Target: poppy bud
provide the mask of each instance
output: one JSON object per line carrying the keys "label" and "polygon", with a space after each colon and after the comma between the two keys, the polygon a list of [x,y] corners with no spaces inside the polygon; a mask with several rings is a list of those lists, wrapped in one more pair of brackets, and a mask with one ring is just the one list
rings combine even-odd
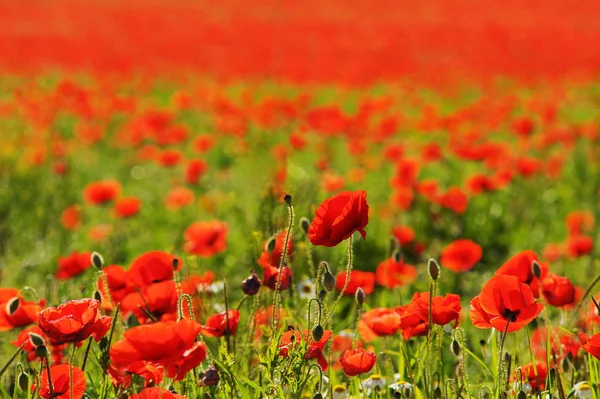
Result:
{"label": "poppy bud", "polygon": [[29,381],[29,377],[27,373],[25,372],[21,372],[18,377],[18,385],[22,391],[26,392],[28,391]]}
{"label": "poppy bud", "polygon": [[564,358],[562,362],[562,367],[565,373],[567,373],[570,369],[570,364],[568,359],[566,358]]}
{"label": "poppy bud", "polygon": [[308,231],[310,226],[310,222],[307,217],[302,217],[300,220],[300,225],[305,234],[308,234]]}
{"label": "poppy bud", "polygon": [[336,284],[335,278],[331,272],[327,269],[324,274],[323,277],[323,285],[327,291],[331,292],[335,287],[335,282]]}
{"label": "poppy bud", "polygon": [[450,347],[455,356],[459,356],[460,352],[460,345],[458,341],[454,340],[453,340]]}
{"label": "poppy bud", "polygon": [[442,395],[442,393],[441,389],[439,385],[437,385],[434,389],[433,394],[433,398],[436,399],[441,399]]}
{"label": "poppy bud", "polygon": [[440,272],[440,267],[438,263],[434,259],[430,259],[428,263],[428,273],[431,279],[435,281],[439,278]]}
{"label": "poppy bud", "polygon": [[324,289],[321,289],[318,294],[318,299],[322,301],[325,297],[327,293],[328,292]]}
{"label": "poppy bud", "polygon": [[28,333],[31,344],[36,348],[41,346],[45,346],[45,342],[44,338],[40,335],[35,333],[29,332],[31,333]]}
{"label": "poppy bud", "polygon": [[177,270],[179,265],[179,259],[175,258],[174,258],[172,262],[173,268],[175,270]]}
{"label": "poppy bud", "polygon": [[93,252],[91,256],[91,262],[98,270],[102,270],[104,264],[104,260],[102,256],[97,252]]}
{"label": "poppy bud", "polygon": [[291,206],[292,204],[292,196],[288,194],[285,194],[284,199],[284,200],[288,206]]}
{"label": "poppy bud", "polygon": [[276,244],[276,236],[274,236],[270,238],[269,239],[265,244],[265,246],[264,250],[269,253],[271,253],[275,250]]}
{"label": "poppy bud", "polygon": [[527,393],[526,395],[525,391],[521,390],[520,391],[517,396],[517,399],[526,399],[527,397]]}
{"label": "poppy bud", "polygon": [[540,277],[541,279],[541,272],[542,274],[541,268],[538,262],[534,260],[533,259],[532,266],[532,271],[535,277],[539,279]]}
{"label": "poppy bud", "polygon": [[242,282],[242,289],[245,294],[249,296],[253,296],[257,294],[261,286],[261,282],[260,279],[257,274],[253,271],[252,270],[252,274]]}
{"label": "poppy bud", "polygon": [[356,303],[357,301],[358,306],[362,306],[364,304],[365,298],[365,294],[363,289],[361,288],[363,287],[359,287],[356,292],[355,297]]}
{"label": "poppy bud", "polygon": [[398,250],[396,250],[392,253],[392,257],[396,263],[400,262],[402,258],[402,255],[400,251]]}
{"label": "poppy bud", "polygon": [[214,386],[218,384],[219,382],[219,376],[217,371],[216,368],[211,366],[211,367],[207,369],[204,373],[202,377],[202,385],[207,386]]}
{"label": "poppy bud", "polygon": [[18,309],[20,302],[18,297],[16,297],[11,299],[10,299],[7,304],[6,308],[9,315],[13,315]]}
{"label": "poppy bud", "polygon": [[316,393],[313,397],[313,399],[322,399],[323,397],[321,393]]}
{"label": "poppy bud", "polygon": [[35,352],[36,356],[40,358],[45,358],[47,354],[47,347],[44,345],[36,347]]}
{"label": "poppy bud", "polygon": [[324,332],[324,331],[323,327],[319,324],[315,326],[312,331],[312,336],[315,342],[316,342],[320,341],[323,336]]}
{"label": "poppy bud", "polygon": [[100,302],[102,302],[102,298],[101,293],[97,290],[96,290],[93,295],[93,298]]}

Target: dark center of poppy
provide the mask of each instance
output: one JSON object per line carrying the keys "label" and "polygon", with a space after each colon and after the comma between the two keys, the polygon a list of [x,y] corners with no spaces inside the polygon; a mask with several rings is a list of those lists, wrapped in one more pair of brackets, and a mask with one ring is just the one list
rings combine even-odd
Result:
{"label": "dark center of poppy", "polygon": [[516,322],[518,317],[520,313],[520,310],[513,311],[507,308],[506,308],[504,312],[503,317],[507,320],[511,322]]}

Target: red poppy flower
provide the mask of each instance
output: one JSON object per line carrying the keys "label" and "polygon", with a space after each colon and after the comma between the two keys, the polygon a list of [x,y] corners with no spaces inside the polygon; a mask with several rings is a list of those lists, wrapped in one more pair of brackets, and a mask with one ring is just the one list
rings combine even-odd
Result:
{"label": "red poppy flower", "polygon": [[595,357],[595,358],[600,360],[600,333],[598,333],[589,338],[583,333],[579,333],[578,335],[580,339],[582,346],[583,350]]}
{"label": "red poppy flower", "polygon": [[159,154],[157,161],[161,166],[168,167],[173,167],[179,164],[183,160],[183,156],[182,152],[176,149],[168,149]]}
{"label": "red poppy flower", "polygon": [[[432,304],[432,323],[442,326],[453,321],[455,327],[458,325],[461,308],[460,301],[460,296],[455,294],[448,294],[445,296],[434,296],[431,302]],[[411,306],[419,310],[422,316],[428,320],[430,303],[430,296],[428,292],[421,293],[417,292],[413,296],[412,300],[409,306]]]}
{"label": "red poppy flower", "polygon": [[58,344],[83,341],[91,336],[98,342],[104,336],[111,326],[112,318],[108,316],[102,316],[100,313],[100,302],[94,299],[84,298],[84,299],[68,301],[56,307],[50,307],[43,310],[39,313],[38,325],[47,337],[49,337],[53,344]]}
{"label": "red poppy flower", "polygon": [[46,302],[44,299],[37,302],[26,301],[20,294],[19,290],[12,288],[0,288],[0,331],[7,331],[17,327],[23,327],[35,323],[38,319],[38,315],[41,309],[45,306]]}
{"label": "red poppy flower", "polygon": [[592,213],[588,211],[573,211],[569,213],[565,221],[567,228],[569,236],[578,236],[583,234],[584,232],[592,230],[594,225],[594,217]]}
{"label": "red poppy flower", "polygon": [[183,187],[176,187],[171,190],[167,195],[165,201],[165,206],[170,210],[176,210],[189,205],[193,203],[195,196],[193,191],[187,188]]}
{"label": "red poppy flower", "polygon": [[569,256],[575,258],[587,255],[592,251],[594,243],[593,242],[593,238],[589,236],[578,235],[576,236],[571,236],[567,239],[566,244],[566,251]]}
{"label": "red poppy flower", "polygon": [[140,199],[136,197],[124,197],[119,199],[115,202],[114,209],[115,215],[120,218],[126,218],[134,216],[139,213],[142,204]]}
{"label": "red poppy flower", "polygon": [[411,227],[407,226],[397,226],[392,229],[393,236],[398,240],[398,244],[402,247],[410,243],[414,240],[416,235],[414,231]]}
{"label": "red poppy flower", "polygon": [[191,185],[197,183],[201,176],[205,173],[208,168],[208,164],[204,160],[200,159],[189,160],[186,170],[186,182]]}
{"label": "red poppy flower", "polygon": [[158,387],[151,387],[140,391],[140,393],[129,396],[128,399],[186,399],[186,397],[169,391],[166,389]]}
{"label": "red poppy flower", "polygon": [[178,296],[174,281],[169,280],[154,283],[142,288],[139,292],[131,292],[122,299],[121,306],[122,314],[126,316],[134,313],[141,325],[148,322],[149,318],[142,308],[151,313],[155,319],[163,321],[175,320],[177,315],[177,306]]}
{"label": "red poppy flower", "polygon": [[[264,268],[263,280],[263,284],[273,290],[276,290],[277,281],[279,278],[279,267],[275,266],[268,266]],[[292,277],[292,272],[290,268],[284,266],[281,270],[280,287],[281,291],[287,289],[291,283]]]}
{"label": "red poppy flower", "polygon": [[194,140],[193,145],[195,150],[199,153],[204,153],[211,149],[214,144],[215,138],[214,140],[214,136],[210,135],[200,135]]}
{"label": "red poppy flower", "polygon": [[531,118],[526,116],[522,116],[512,121],[511,125],[512,129],[517,135],[522,136],[528,136],[532,134],[535,128],[535,125]]}
{"label": "red poppy flower", "polygon": [[[110,265],[103,268],[103,271],[106,275],[110,296],[115,304],[121,302],[125,295],[134,290],[133,285],[129,284],[130,278],[127,272],[123,267],[116,265]],[[99,277],[97,282],[98,288],[103,298],[107,298],[101,302],[104,309],[107,305],[109,309],[113,307],[108,302],[108,297],[103,278]]]}
{"label": "red poppy flower", "polygon": [[[279,266],[284,244],[286,234],[286,230],[282,230],[282,231],[278,233],[275,239],[275,248],[269,253],[265,247],[258,261],[259,265],[263,267],[269,266]],[[287,256],[290,257],[292,253],[292,236],[291,233],[288,242],[287,252]],[[266,246],[269,240],[265,241],[265,246]]]}
{"label": "red poppy flower", "polygon": [[560,307],[572,304],[576,298],[576,289],[572,282],[566,277],[556,275],[552,274],[548,274],[546,277],[542,278],[542,293],[549,305]]}
{"label": "red poppy flower", "polygon": [[18,335],[16,339],[11,342],[16,348],[23,347],[23,352],[27,353],[27,357],[30,362],[34,361],[37,357],[36,348],[31,341],[30,335],[31,333],[39,335],[46,340],[46,346],[51,350],[52,360],[55,364],[62,363],[63,359],[63,351],[67,346],[69,344],[53,345],[50,344],[49,340],[36,324],[21,331]]}
{"label": "red poppy flower", "polygon": [[313,245],[320,245],[330,247],[335,246],[351,236],[355,231],[359,231],[363,238],[366,239],[366,232],[364,229],[368,223],[368,213],[369,207],[366,201],[366,191],[349,192],[345,191],[329,198],[322,203],[317,210],[316,215],[309,228],[308,235],[309,239]]}
{"label": "red poppy flower", "polygon": [[428,314],[426,315],[419,309],[410,303],[409,305],[398,306],[393,310],[401,316],[401,322],[400,328],[402,331],[402,335],[405,340],[409,340],[411,337],[428,335]]}
{"label": "red poppy flower", "polygon": [[172,279],[174,272],[174,263],[178,263],[178,271],[183,265],[181,259],[165,252],[159,251],[149,251],[135,258],[131,264],[127,273],[132,284],[138,288],[142,288],[154,283]]}
{"label": "red poppy flower", "polygon": [[458,187],[453,187],[449,188],[445,194],[440,195],[439,200],[440,205],[453,211],[457,214],[463,214],[466,210],[468,206],[468,198],[464,192]]}
{"label": "red poppy flower", "polygon": [[52,386],[53,390],[51,395],[48,379],[48,373],[41,373],[41,379],[40,396],[47,399],[81,399],[83,396],[86,388],[86,384],[84,372],[80,369],[74,366],[70,366],[67,364],[62,364],[60,365],[55,365],[50,367],[50,372],[52,380]]}
{"label": "red poppy flower", "polygon": [[83,193],[84,198],[86,202],[92,205],[98,205],[113,201],[121,192],[121,185],[118,181],[110,180],[100,181],[91,183],[86,186]]}
{"label": "red poppy flower", "polygon": [[58,269],[55,274],[56,278],[62,280],[68,279],[77,276],[82,273],[86,270],[91,266],[91,252],[86,251],[81,253],[75,252],[71,253],[68,257],[59,257],[58,260],[59,265]]}
{"label": "red poppy flower", "polygon": [[73,205],[66,208],[63,212],[61,216],[61,223],[63,227],[67,230],[71,231],[75,231],[79,228],[80,224],[80,211],[76,205]]}
{"label": "red poppy flower", "polygon": [[202,326],[201,333],[207,336],[218,337],[222,337],[226,335],[233,335],[236,333],[240,317],[240,310],[229,310],[227,313],[223,312],[210,316],[206,321],[206,325]]}
{"label": "red poppy flower", "polygon": [[355,349],[351,349],[344,352],[340,358],[340,362],[345,374],[350,377],[369,372],[374,366],[376,362],[376,357],[375,353],[366,351],[362,348]]}
{"label": "red poppy flower", "polygon": [[539,287],[540,283],[533,273],[532,265],[534,260],[541,266],[541,279],[547,274],[547,267],[543,263],[539,263],[537,255],[532,250],[525,250],[515,255],[505,262],[496,272],[496,276],[505,275],[517,276],[520,282],[529,285],[535,297],[539,298]]}
{"label": "red poppy flower", "polygon": [[480,246],[471,240],[465,239],[459,239],[445,247],[442,251],[440,260],[442,266],[457,273],[471,270],[482,257],[482,250]]}
{"label": "red poppy flower", "polygon": [[[546,362],[536,361],[536,365],[535,370],[532,363],[530,363],[524,366],[520,367],[522,379],[522,384],[529,384],[534,392],[541,391],[545,390],[545,383],[547,376],[547,366]],[[516,370],[513,376],[512,381],[516,381],[518,377]]]}
{"label": "red poppy flower", "polygon": [[471,194],[478,194],[489,191],[494,191],[497,187],[495,179],[481,174],[476,175],[472,176],[465,182]]}
{"label": "red poppy flower", "polygon": [[204,257],[209,257],[222,252],[226,249],[228,228],[226,224],[219,220],[204,222],[196,222],[189,226],[184,233],[184,237],[186,241],[183,248],[188,253]]}
{"label": "red poppy flower", "polygon": [[166,369],[168,377],[177,380],[183,379],[186,373],[193,368],[198,366],[206,357],[206,347],[204,343],[195,340],[201,329],[201,325],[192,320],[186,319],[177,322],[160,322],[134,327],[126,331],[122,340],[113,344],[110,351],[111,360],[114,366],[118,368],[124,367],[135,362],[144,361],[163,365]]}
{"label": "red poppy flower", "polygon": [[543,309],[543,304],[536,302],[531,288],[526,284],[519,281],[518,277],[510,275],[502,275],[491,278],[484,287],[480,295],[474,298],[471,302],[471,307],[470,316],[474,326],[480,328],[494,328],[499,331],[514,332],[524,327],[541,313]]}
{"label": "red poppy flower", "polygon": [[375,274],[376,282],[380,285],[390,289],[407,285],[415,281],[417,274],[417,269],[413,266],[405,263],[401,260],[397,262],[393,256],[381,262],[378,266]]}
{"label": "red poppy flower", "polygon": [[561,359],[570,354],[574,359],[577,355],[581,346],[580,340],[573,334],[565,331],[558,327],[554,326],[550,330],[550,337],[548,337],[548,330],[544,327],[537,328],[532,334],[531,339],[533,350],[536,357],[545,358],[547,354],[547,345],[550,341],[552,351]]}
{"label": "red poppy flower", "polygon": [[295,350],[306,347],[305,359],[317,359],[317,363],[323,371],[327,370],[329,365],[323,353],[324,347],[332,335],[332,330],[324,330],[323,335],[320,340],[315,342],[311,334],[306,330],[299,331],[297,330],[289,330],[282,335],[279,346],[280,352],[280,356],[285,357],[289,357],[289,350]]}
{"label": "red poppy flower", "polygon": [[558,260],[562,257],[563,253],[563,248],[561,244],[555,243],[549,243],[544,246],[543,252],[543,256],[546,261],[550,262],[554,262]]}
{"label": "red poppy flower", "polygon": [[[350,278],[349,283],[343,295],[348,296],[355,295],[358,288],[362,288],[365,294],[370,294],[373,292],[375,283],[375,273],[371,272],[367,272],[356,270],[352,270],[350,274]],[[336,289],[341,292],[344,287],[346,279],[346,272],[344,271],[339,273],[336,278]]]}
{"label": "red poppy flower", "polygon": [[373,337],[386,336],[394,335],[399,329],[401,325],[401,318],[399,314],[392,309],[386,308],[374,308],[364,313],[361,318],[358,328],[362,338],[366,341],[371,341]]}

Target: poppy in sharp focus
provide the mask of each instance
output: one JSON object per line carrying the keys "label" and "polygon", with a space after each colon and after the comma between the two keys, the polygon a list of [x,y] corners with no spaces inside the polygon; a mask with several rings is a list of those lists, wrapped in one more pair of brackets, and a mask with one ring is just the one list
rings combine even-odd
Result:
{"label": "poppy in sharp focus", "polygon": [[346,350],[339,359],[345,374],[350,377],[369,372],[374,366],[376,361],[376,357],[375,353],[366,351],[362,348]]}
{"label": "poppy in sharp focus", "polygon": [[98,342],[106,334],[110,327],[112,322],[112,318],[108,316],[102,316],[100,312],[100,302],[94,299],[86,298],[78,300],[72,300],[64,303],[56,307],[50,307],[43,310],[39,313],[38,325],[47,337],[48,336],[53,344],[72,343],[82,341],[91,336]]}
{"label": "poppy in sharp focus", "polygon": [[576,299],[576,289],[573,283],[566,277],[560,276],[553,274],[549,274],[541,280],[542,289],[542,293],[546,301],[553,306],[560,307],[572,304]]}
{"label": "poppy in sharp focus", "polygon": [[458,325],[461,308],[460,301],[460,296],[456,294],[448,294],[444,296],[434,296],[430,302],[430,296],[428,292],[416,292],[413,296],[410,306],[414,307],[420,311],[423,317],[427,316],[427,321],[431,302],[432,323],[442,326],[454,321],[454,328]]}
{"label": "poppy in sharp focus", "polygon": [[316,215],[311,224],[308,231],[308,237],[312,244],[330,247],[335,246],[351,236],[355,231],[359,231],[364,240],[367,232],[363,229],[368,225],[368,215],[369,207],[366,200],[367,193],[363,191],[350,192],[346,191],[333,196],[324,201],[316,211]]}
{"label": "poppy in sharp focus", "polygon": [[123,315],[134,314],[142,325],[151,320],[146,312],[151,313],[154,318],[162,321],[175,320],[177,316],[177,306],[178,296],[174,281],[169,280],[154,283],[140,289],[139,292],[135,291],[130,293],[123,298],[121,304],[121,310]]}
{"label": "poppy in sharp focus", "polygon": [[185,242],[183,248],[187,253],[204,257],[209,257],[222,252],[226,249],[227,241],[228,226],[224,223],[215,219],[214,221],[204,221],[196,222],[189,226],[184,233]]}
{"label": "poppy in sharp focus", "polygon": [[371,340],[363,335],[375,334],[374,337],[395,335],[401,325],[401,318],[399,314],[392,309],[386,308],[374,308],[364,313],[361,318],[358,329],[362,336],[367,342]]}
{"label": "poppy in sharp focus", "polygon": [[440,262],[442,266],[457,273],[471,270],[482,257],[482,249],[479,245],[472,241],[467,239],[459,239],[448,245],[442,250]]}
{"label": "poppy in sharp focus", "polygon": [[67,364],[62,364],[60,365],[55,365],[50,367],[50,371],[52,382],[52,392],[51,394],[48,378],[48,373],[41,373],[41,379],[40,396],[46,399],[81,399],[85,393],[86,383],[84,372],[80,369],[74,366],[70,366]]}
{"label": "poppy in sharp focus", "polygon": [[536,261],[541,269],[541,279],[547,274],[547,268],[543,263],[539,263],[539,260],[536,254],[531,250],[525,250],[515,255],[505,262],[496,272],[496,276],[507,275],[516,276],[520,282],[529,285],[535,297],[539,297],[539,287],[540,283],[538,278],[536,278],[533,272],[533,262]]}
{"label": "poppy in sharp focus", "polygon": [[151,284],[172,279],[174,274],[174,267],[176,262],[178,271],[182,266],[182,262],[180,258],[165,252],[155,250],[144,253],[133,260],[127,273],[132,284],[139,288],[145,287]]}
{"label": "poppy in sharp focus", "polygon": [[524,327],[538,316],[543,311],[543,305],[537,302],[530,287],[526,284],[520,281],[517,276],[508,275],[494,276],[486,283],[480,295],[472,299],[471,303],[470,316],[474,326],[480,328],[494,328],[499,331],[514,332]]}
{"label": "poppy in sharp focus", "polygon": [[126,331],[122,340],[113,344],[110,351],[110,357],[114,366],[120,368],[139,361],[145,361],[163,365],[167,372],[167,376],[176,380],[181,380],[189,370],[199,365],[206,357],[206,347],[204,343],[196,340],[201,328],[200,324],[193,320],[186,319],[178,321],[160,322],[134,327]]}

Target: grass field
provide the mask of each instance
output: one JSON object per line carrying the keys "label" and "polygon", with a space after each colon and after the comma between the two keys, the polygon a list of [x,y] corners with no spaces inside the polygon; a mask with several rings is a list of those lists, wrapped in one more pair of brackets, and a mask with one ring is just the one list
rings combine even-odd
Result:
{"label": "grass field", "polygon": [[231,0],[222,4],[145,2],[0,2],[0,111],[0,398],[364,398],[598,398],[600,378],[600,268],[596,243],[600,236],[600,59],[596,50],[600,29],[598,5],[590,1],[574,5],[555,0],[543,7],[515,2],[475,7],[462,1],[382,4],[375,10],[365,4],[300,2],[247,5]]}

